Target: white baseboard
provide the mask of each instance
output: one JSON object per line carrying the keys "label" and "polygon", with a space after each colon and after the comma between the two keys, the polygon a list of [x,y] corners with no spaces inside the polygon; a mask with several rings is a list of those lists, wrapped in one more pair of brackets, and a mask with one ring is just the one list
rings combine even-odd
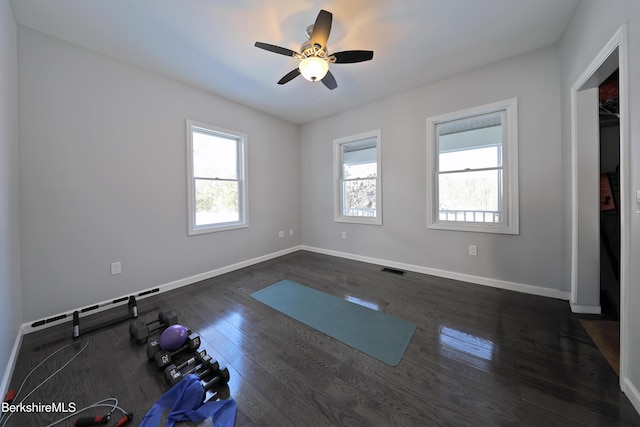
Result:
{"label": "white baseboard", "polygon": [[[558,299],[569,300],[570,293],[538,286],[518,283],[443,270],[392,261],[302,245],[289,248],[188,277],[136,292],[142,294],[153,290],[154,292],[143,295],[140,299],[185,286],[243,268],[301,250],[309,251],[379,265],[472,283],[487,286]],[[50,322],[40,326],[32,326],[35,320],[23,324],[16,339],[9,363],[6,369],[0,390],[4,390],[9,384],[23,335],[65,322],[69,322],[69,317]],[[114,306],[108,304],[112,299],[98,303],[100,308],[92,310],[92,314],[107,310]],[[49,317],[53,318],[69,313],[60,313]],[[129,297],[126,295],[115,299]]]}
{"label": "white baseboard", "polygon": [[640,393],[637,387],[630,381],[628,377],[624,379],[623,385],[624,383],[623,391],[629,399],[632,404],[638,413],[640,413]]}
{"label": "white baseboard", "polygon": [[[570,293],[562,291],[531,285],[494,279],[403,263],[336,251],[300,245],[227,266],[188,277],[164,284],[157,287],[139,291],[140,294],[152,289],[160,289],[149,296],[185,286],[272,259],[301,250],[318,253],[420,273],[432,275],[487,286],[557,299],[570,300]],[[69,319],[48,323],[40,327],[32,327],[32,322],[24,323],[18,332],[0,387],[0,391],[3,397],[8,390],[22,340],[25,334],[64,322]],[[623,390],[637,411],[640,413],[640,392],[627,377],[623,382],[624,386]],[[600,314],[600,307],[583,306],[571,304],[571,309],[577,313]],[[111,308],[107,306],[96,310],[94,312],[102,311]]]}
{"label": "white baseboard", "polygon": [[[201,281],[262,262],[301,250],[305,250],[318,253],[406,270],[426,274],[498,288],[547,297],[565,300],[569,300],[570,293],[553,289],[472,275],[403,263],[336,251],[303,245],[299,245],[285,249],[202,273],[150,288],[137,291],[135,294],[144,294],[136,299],[141,299]],[[26,334],[69,321],[68,315],[75,310],[64,313],[60,313],[50,316],[50,319],[63,316],[60,320],[54,321],[38,326],[31,326],[38,320],[33,320],[23,324],[21,328],[21,333]],[[114,307],[108,303],[114,300],[108,300],[97,303],[99,308],[92,310],[92,314],[107,310]],[[124,295],[113,299],[116,300],[130,296]],[[592,311],[580,311],[587,313]],[[584,310],[589,307],[583,307]]]}
{"label": "white baseboard", "polygon": [[9,389],[10,383],[17,360],[18,355],[24,333],[22,327],[17,333],[11,353],[0,385],[0,389],[1,397],[4,397]]}
{"label": "white baseboard", "polygon": [[[300,250],[302,246],[296,246],[268,254],[202,273],[150,288],[141,290],[134,292],[135,296],[138,301],[142,299],[204,280],[243,268]],[[70,310],[70,312],[54,314],[48,318],[52,319],[60,316],[67,315],[67,317],[38,326],[32,326],[36,320],[31,321],[23,324],[20,331],[25,334],[70,321],[68,315],[76,310]],[[91,314],[98,313],[114,307],[108,303],[111,301],[123,298],[128,298],[130,294],[97,303],[100,307],[91,311]],[[143,296],[138,296],[138,294],[143,294]]]}
{"label": "white baseboard", "polygon": [[[234,264],[216,269],[164,284],[156,287],[138,291],[136,294],[140,293],[144,293],[151,290],[158,290],[139,298],[141,299],[204,280],[246,267],[301,250],[301,246],[296,246],[268,254]],[[35,331],[44,329],[65,322],[69,322],[69,317],[64,318],[35,327],[32,326],[35,320],[23,324],[17,334],[11,354],[0,385],[1,396],[4,396],[8,390],[24,335]],[[91,311],[92,314],[107,310],[114,307],[111,305],[107,305]],[[54,318],[67,313],[59,313],[49,318]],[[100,305],[114,300],[106,300],[96,305]],[[70,325],[70,330],[69,337],[72,335]]]}
{"label": "white baseboard", "polygon": [[532,285],[518,283],[472,275],[444,270],[443,270],[386,260],[364,256],[341,252],[313,247],[302,245],[300,249],[323,254],[375,264],[425,274],[467,282],[497,288],[541,296],[564,300],[569,300],[570,296],[569,292]]}
{"label": "white baseboard", "polygon": [[601,314],[601,306],[599,305],[594,306],[590,305],[584,305],[576,304],[571,301],[570,302],[570,306],[573,313],[580,314],[593,314],[597,315]]}
{"label": "white baseboard", "polygon": [[213,270],[168,283],[159,286],[160,292],[164,292],[198,282],[246,267],[266,261],[291,253],[301,250],[301,246],[297,246],[265,255]]}

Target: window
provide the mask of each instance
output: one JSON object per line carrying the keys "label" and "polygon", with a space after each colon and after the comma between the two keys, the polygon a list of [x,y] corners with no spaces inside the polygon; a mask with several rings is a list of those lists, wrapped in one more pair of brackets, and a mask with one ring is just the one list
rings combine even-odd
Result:
{"label": "window", "polygon": [[188,192],[189,234],[192,235],[243,227],[247,227],[246,176],[246,135],[217,128],[187,120],[188,180]]}
{"label": "window", "polygon": [[492,104],[427,119],[428,187],[428,228],[512,234],[518,234],[517,129],[517,99],[512,99]]}
{"label": "window", "polygon": [[334,140],[334,155],[335,209],[334,220],[340,222],[346,222],[382,225],[382,205],[380,146],[380,130],[373,131],[353,136]]}

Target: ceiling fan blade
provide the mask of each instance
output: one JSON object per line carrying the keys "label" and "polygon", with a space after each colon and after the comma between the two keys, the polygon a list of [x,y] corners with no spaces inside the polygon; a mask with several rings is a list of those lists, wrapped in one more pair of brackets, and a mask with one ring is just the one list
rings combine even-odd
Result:
{"label": "ceiling fan blade", "polygon": [[311,36],[311,42],[312,46],[318,45],[322,48],[326,49],[326,45],[328,40],[331,29],[332,21],[332,14],[325,10],[321,10],[318,15],[314,24],[313,29]]}
{"label": "ceiling fan blade", "polygon": [[287,74],[278,81],[278,84],[282,85],[292,80],[299,75],[300,75],[300,71],[298,67]]}
{"label": "ceiling fan blade", "polygon": [[298,52],[282,47],[270,44],[259,42],[255,42],[255,47],[256,47],[272,52],[280,54],[287,56],[296,57],[297,53]]}
{"label": "ceiling fan blade", "polygon": [[328,71],[324,78],[321,80],[324,85],[329,89],[332,90],[336,88],[337,87],[337,83],[334,76],[333,75],[330,71]]}
{"label": "ceiling fan blade", "polygon": [[372,59],[374,52],[366,50],[351,50],[347,51],[338,52],[331,55],[335,58],[335,63],[355,63],[367,61]]}

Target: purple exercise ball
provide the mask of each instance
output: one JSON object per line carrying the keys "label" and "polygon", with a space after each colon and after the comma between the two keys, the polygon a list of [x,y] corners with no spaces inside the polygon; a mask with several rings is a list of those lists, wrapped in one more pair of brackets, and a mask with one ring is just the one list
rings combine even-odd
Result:
{"label": "purple exercise ball", "polygon": [[186,341],[188,336],[188,332],[186,327],[182,325],[176,324],[168,327],[163,331],[160,337],[159,342],[160,348],[169,351],[174,351],[181,347]]}

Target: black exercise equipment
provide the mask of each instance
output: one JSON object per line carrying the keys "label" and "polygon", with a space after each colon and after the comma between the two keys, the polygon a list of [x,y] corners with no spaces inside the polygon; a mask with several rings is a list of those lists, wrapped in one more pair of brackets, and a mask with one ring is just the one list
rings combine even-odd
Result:
{"label": "black exercise equipment", "polygon": [[[154,339],[147,342],[146,353],[148,359],[152,359],[155,357],[156,353],[160,352],[162,349],[160,346],[159,342],[159,338],[155,339]],[[191,335],[192,333],[190,328],[186,327],[187,331],[187,335]]]}
{"label": "black exercise equipment", "polygon": [[147,355],[149,359],[154,359],[157,367],[161,369],[170,364],[173,357],[189,350],[196,350],[200,347],[201,341],[200,336],[196,334],[190,334],[187,339],[184,345],[174,351],[162,350],[157,340],[149,341],[147,348]]}
{"label": "black exercise equipment", "polygon": [[229,378],[229,370],[224,366],[222,369],[218,369],[219,375],[218,375],[209,381],[200,381],[201,385],[203,388],[203,393],[202,404],[217,400],[225,400],[231,397],[228,384]]}
{"label": "black exercise equipment", "polygon": [[155,331],[162,330],[169,326],[174,325],[178,323],[177,315],[170,311],[159,311],[157,319],[156,319],[148,323],[141,319],[137,319],[129,324],[129,331],[130,337],[136,341],[136,343],[141,344],[147,341],[149,336]]}
{"label": "black exercise equipment", "polygon": [[[77,427],[85,426],[100,425],[107,424],[110,420],[110,414],[105,416],[89,417],[85,417],[79,418],[75,421],[73,425]],[[115,427],[120,427],[124,425],[129,421],[133,419],[133,413],[129,412],[129,413],[124,414],[122,418],[113,426]]]}
{"label": "black exercise equipment", "polygon": [[215,360],[205,363],[204,363],[196,367],[196,368],[192,373],[198,376],[202,380],[206,381],[209,377],[214,376],[218,376],[220,369],[219,363]]}
{"label": "black exercise equipment", "polygon": [[133,413],[129,412],[120,419],[114,426],[115,427],[121,427],[133,419]]}
{"label": "black exercise equipment", "polygon": [[[166,367],[164,373],[167,380],[172,386],[178,383],[186,375],[193,373],[197,375],[201,378],[211,372],[217,372],[219,365],[217,361],[211,358],[212,357],[205,352],[207,351],[203,349],[191,358],[179,365],[172,364]],[[188,367],[188,369],[184,370],[183,369]]]}
{"label": "black exercise equipment", "polygon": [[79,323],[80,319],[80,314],[105,306],[113,304],[114,305],[127,301],[130,314],[129,316],[123,319],[119,319],[95,326],[82,332],[90,332],[107,326],[111,326],[116,323],[131,318],[137,318],[138,316],[136,297],[141,297],[160,292],[159,288],[152,289],[140,292],[135,295],[126,296],[102,303],[71,312],[63,313],[49,318],[37,320],[30,325],[33,329],[47,324],[56,322],[67,318],[73,316],[73,338],[76,338],[80,336],[80,327]]}
{"label": "black exercise equipment", "polygon": [[203,393],[203,404],[211,401],[220,400],[226,400],[231,398],[230,390],[228,384],[220,384],[207,392]]}
{"label": "black exercise equipment", "polygon": [[[73,337],[74,339],[79,337],[81,333],[80,326],[80,314],[95,310],[101,307],[122,302],[127,301],[128,311],[128,315],[97,324],[82,330],[83,333],[87,333],[111,326],[129,319],[138,317],[137,300],[136,302],[135,295],[114,300],[110,302],[99,304],[81,309],[73,312]],[[57,318],[63,318],[67,315],[62,315]]]}
{"label": "black exercise equipment", "polygon": [[88,417],[82,417],[75,420],[73,425],[77,427],[97,425],[104,424],[108,423],[110,419],[110,414],[104,416]]}
{"label": "black exercise equipment", "polygon": [[[128,422],[133,419],[134,414],[131,412],[127,412],[116,404],[111,410],[104,415],[100,416],[90,417],[82,417],[78,418],[74,421],[73,425],[77,427],[85,426],[102,425],[107,424],[111,419],[113,412],[117,409],[123,413],[122,417],[113,427],[120,427],[124,425]],[[107,405],[99,405],[102,401],[95,404],[80,411],[81,412],[92,407],[97,406],[109,406]],[[57,424],[65,419],[63,419],[53,424]],[[109,399],[112,400],[118,400],[114,399]]]}
{"label": "black exercise equipment", "polygon": [[230,375],[227,367],[220,367],[213,378],[203,384],[203,389],[205,393],[213,388],[218,386],[227,384],[230,378]]}

